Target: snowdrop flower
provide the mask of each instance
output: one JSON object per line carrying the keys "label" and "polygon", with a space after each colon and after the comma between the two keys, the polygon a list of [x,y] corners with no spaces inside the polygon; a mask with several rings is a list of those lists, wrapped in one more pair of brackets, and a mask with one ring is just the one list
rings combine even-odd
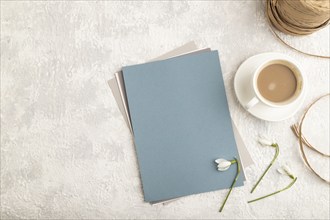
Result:
{"label": "snowdrop flower", "polygon": [[276,191],[272,193],[258,198],[253,200],[247,202],[250,203],[255,202],[260,200],[274,195],[284,191],[290,188],[296,182],[297,178],[292,173],[290,169],[287,165],[286,165],[276,170],[280,173],[289,176],[292,180],[290,184],[284,188],[280,190]]}
{"label": "snowdrop flower", "polygon": [[283,165],[283,166],[277,169],[277,171],[281,174],[289,176],[292,180],[293,179],[295,178],[294,175],[293,175],[291,170],[289,166],[287,165]]}
{"label": "snowdrop flower", "polygon": [[269,140],[269,138],[262,136],[260,136],[258,140],[259,144],[263,146],[270,146],[274,147],[278,144],[274,142],[276,141]]}
{"label": "snowdrop flower", "polygon": [[221,159],[216,159],[215,162],[216,163],[218,164],[217,167],[219,171],[224,171],[228,169],[229,169],[232,164],[237,163],[237,170],[235,179],[234,179],[229,191],[222,205],[219,210],[219,212],[223,212],[222,211],[227,201],[232,190],[235,185],[240,173],[240,166],[239,161],[235,158],[234,160],[230,160],[230,161],[220,158]]}
{"label": "snowdrop flower", "polygon": [[257,187],[263,178],[271,167],[275,161],[279,153],[279,148],[278,144],[274,141],[269,140],[269,138],[265,138],[264,136],[260,136],[258,140],[259,143],[263,146],[270,146],[275,148],[275,154],[272,160],[266,169],[257,182],[254,186],[251,191],[252,194]]}
{"label": "snowdrop flower", "polygon": [[219,171],[226,171],[231,165],[232,164],[237,162],[234,160],[230,161],[220,158],[221,159],[216,159],[215,162],[216,163],[218,164],[217,167]]}

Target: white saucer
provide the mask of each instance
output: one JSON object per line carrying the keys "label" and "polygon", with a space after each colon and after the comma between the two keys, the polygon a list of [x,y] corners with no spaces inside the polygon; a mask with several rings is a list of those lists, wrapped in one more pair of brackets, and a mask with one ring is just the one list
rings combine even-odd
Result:
{"label": "white saucer", "polygon": [[[251,83],[251,78],[253,73],[258,65],[265,61],[269,59],[286,59],[292,62],[298,66],[299,65],[295,60],[288,56],[284,54],[278,53],[263,53],[251,57],[246,60],[241,64],[236,73],[234,81],[234,87],[236,95],[241,105],[244,107],[251,99],[254,96]],[[280,108],[276,108],[270,107],[260,102],[248,110],[247,111],[254,116],[263,120],[270,121],[281,121],[289,118],[293,116],[301,107],[304,101],[306,92],[306,85],[301,97],[292,104],[288,106]]]}

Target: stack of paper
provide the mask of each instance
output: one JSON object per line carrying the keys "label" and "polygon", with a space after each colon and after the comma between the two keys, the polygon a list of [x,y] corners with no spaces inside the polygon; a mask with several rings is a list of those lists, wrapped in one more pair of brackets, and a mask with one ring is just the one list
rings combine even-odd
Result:
{"label": "stack of paper", "polygon": [[[133,134],[142,182],[145,201],[155,203],[193,194],[229,188],[236,174],[236,169],[232,168],[224,172],[218,172],[214,159],[221,158],[231,160],[235,157],[240,159],[243,169],[250,165],[252,161],[236,128],[231,121],[219,61],[218,52],[209,49],[197,50],[194,43],[189,43],[158,58],[159,61],[124,67],[121,73],[115,73],[115,78],[108,82],[122,113]],[[237,180],[237,186],[242,186],[244,175]]]}

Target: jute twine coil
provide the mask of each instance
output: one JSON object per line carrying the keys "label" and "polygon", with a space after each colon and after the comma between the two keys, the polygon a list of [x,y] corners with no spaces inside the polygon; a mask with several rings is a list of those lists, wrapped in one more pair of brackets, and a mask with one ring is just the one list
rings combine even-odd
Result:
{"label": "jute twine coil", "polygon": [[[311,34],[327,26],[330,22],[330,0],[267,0],[267,5],[266,10],[268,19],[272,26],[273,26],[280,31],[287,34],[299,36]],[[323,58],[330,58],[330,56],[325,56],[307,53],[300,50],[286,43],[283,39],[279,37],[277,33],[272,29],[275,36],[285,44],[291,48],[306,55],[308,55]]]}
{"label": "jute twine coil", "polygon": [[328,180],[322,177],[312,166],[307,158],[304,148],[304,145],[308,146],[309,148],[322,155],[329,158],[330,156],[330,155],[320,152],[317,148],[310,144],[304,136],[302,132],[303,124],[307,114],[310,110],[316,103],[322,99],[330,96],[329,92],[328,94],[322,95],[322,96],[318,98],[309,105],[305,111],[299,123],[297,124],[292,125],[291,127],[295,135],[298,137],[299,141],[300,151],[303,159],[308,168],[319,178],[325,182],[329,184],[330,184],[330,180]]}
{"label": "jute twine coil", "polygon": [[295,35],[305,35],[313,33],[316,31],[321,29],[328,25],[330,20],[330,0],[268,0],[269,4],[268,5],[267,10],[271,12],[269,17],[272,23],[276,28],[285,33]]}

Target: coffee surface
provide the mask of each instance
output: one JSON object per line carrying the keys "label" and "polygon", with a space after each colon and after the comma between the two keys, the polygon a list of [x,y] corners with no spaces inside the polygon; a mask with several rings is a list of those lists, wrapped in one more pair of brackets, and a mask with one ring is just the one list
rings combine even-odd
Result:
{"label": "coffee surface", "polygon": [[275,102],[283,102],[289,99],[294,95],[297,88],[297,80],[292,70],[288,67],[284,65],[280,64],[272,64],[265,67],[260,73],[257,80],[257,86],[260,93],[264,98],[270,101]]}

